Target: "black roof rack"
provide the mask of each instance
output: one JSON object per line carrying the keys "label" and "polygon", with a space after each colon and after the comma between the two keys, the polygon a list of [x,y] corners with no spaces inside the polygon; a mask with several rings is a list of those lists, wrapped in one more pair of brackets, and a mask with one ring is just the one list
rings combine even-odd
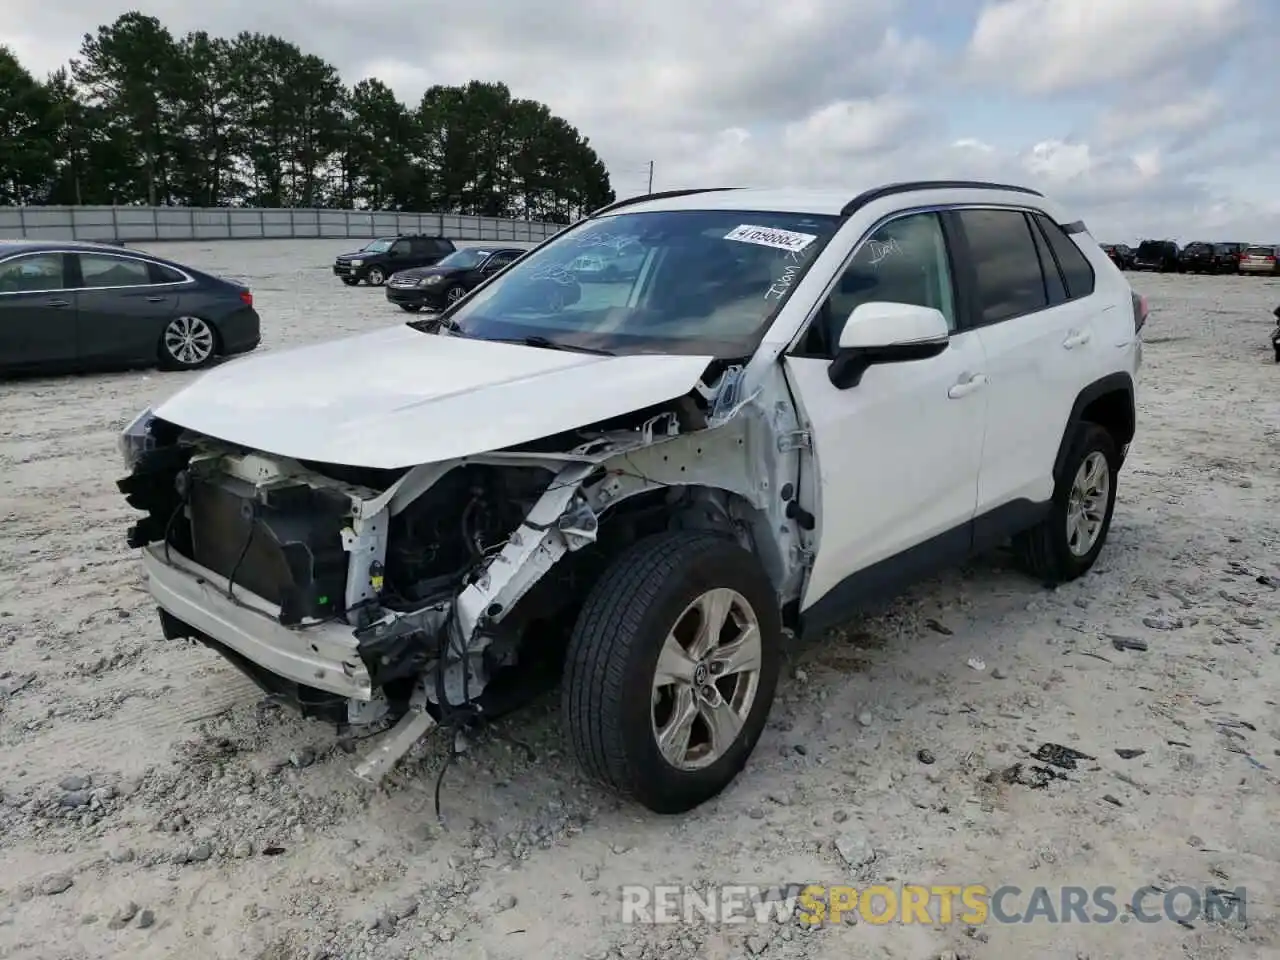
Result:
{"label": "black roof rack", "polygon": [[598,209],[589,214],[587,219],[628,206],[648,201],[665,199],[710,192],[716,192],[740,189],[736,187],[704,187],[702,188],[690,188],[664,191],[639,195],[619,200]]}
{"label": "black roof rack", "polygon": [[874,188],[857,195],[842,208],[841,216],[848,217],[863,207],[879,199],[903,193],[931,190],[981,189],[1016,192],[1041,197],[1045,196],[1039,191],[1023,186],[981,181],[947,180],[927,180],[923,181],[908,181],[889,184]]}

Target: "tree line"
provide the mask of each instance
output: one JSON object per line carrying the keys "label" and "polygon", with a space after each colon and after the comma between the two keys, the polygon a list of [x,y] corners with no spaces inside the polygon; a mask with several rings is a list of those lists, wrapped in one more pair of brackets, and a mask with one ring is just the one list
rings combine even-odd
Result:
{"label": "tree line", "polygon": [[565,223],[615,198],[604,163],[578,130],[537,101],[513,97],[506,84],[474,81],[462,86],[431,86],[416,106],[405,106],[382,81],[369,77],[347,89],[334,66],[276,36],[244,32],[229,40],[198,31],[176,38],[158,19],[132,11],[84,38],[77,57],[43,81],[32,76],[10,51],[0,45],[0,203],[361,208],[445,212]]}

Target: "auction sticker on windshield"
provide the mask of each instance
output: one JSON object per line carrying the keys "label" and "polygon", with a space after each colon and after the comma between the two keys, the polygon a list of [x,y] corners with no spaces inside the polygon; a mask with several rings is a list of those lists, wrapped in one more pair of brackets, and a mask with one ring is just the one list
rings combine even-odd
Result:
{"label": "auction sticker on windshield", "polygon": [[745,224],[737,227],[725,235],[724,239],[760,245],[793,252],[799,252],[816,240],[818,236],[781,229]]}

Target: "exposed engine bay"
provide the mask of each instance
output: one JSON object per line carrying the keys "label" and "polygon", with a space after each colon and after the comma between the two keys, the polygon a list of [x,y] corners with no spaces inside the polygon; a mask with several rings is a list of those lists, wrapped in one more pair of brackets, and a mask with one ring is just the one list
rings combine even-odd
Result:
{"label": "exposed engine bay", "polygon": [[801,469],[806,444],[781,374],[747,398],[736,395],[743,367],[719,365],[712,382],[669,404],[509,449],[395,471],[294,460],[236,446],[145,414],[126,430],[121,446],[133,470],[118,486],[145,516],[130,531],[130,545],[142,549],[166,637],[195,639],[220,652],[269,693],[285,698],[305,714],[350,728],[417,718],[401,741],[382,745],[377,769],[388,767],[430,724],[461,712],[491,716],[508,711],[556,682],[562,649],[584,597],[616,553],[646,534],[693,526],[725,532],[759,555],[784,607],[798,599],[812,554],[814,518],[800,503],[813,503],[813,469]]}

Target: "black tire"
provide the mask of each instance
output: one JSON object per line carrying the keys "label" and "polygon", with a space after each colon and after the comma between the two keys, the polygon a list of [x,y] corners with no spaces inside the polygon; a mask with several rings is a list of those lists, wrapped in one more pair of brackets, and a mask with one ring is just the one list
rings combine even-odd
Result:
{"label": "black tire", "polygon": [[[1064,583],[1082,576],[1093,566],[1106,541],[1113,516],[1119,470],[1121,463],[1120,453],[1110,432],[1095,423],[1083,422],[1075,425],[1062,476],[1056,485],[1049,514],[1039,525],[1016,536],[1013,545],[1020,562],[1030,574],[1046,584]],[[1068,517],[1073,484],[1082,465],[1093,453],[1101,453],[1105,459],[1108,473],[1108,485],[1105,508],[1101,524],[1092,547],[1082,555],[1075,554],[1069,546]]]}
{"label": "black tire", "polygon": [[349,277],[343,277],[342,280],[343,284],[349,286],[354,286],[358,284],[359,280],[355,278]]}
{"label": "black tire", "polygon": [[422,304],[402,304],[404,303],[398,305],[406,312],[415,313],[419,312],[422,308]]}
{"label": "black tire", "polygon": [[[562,724],[571,750],[586,773],[658,814],[683,813],[718,795],[741,772],[764,729],[776,687],[781,655],[781,620],[775,591],[757,559],[729,538],[708,532],[681,531],[661,534],[640,541],[616,558],[589,594],[569,640],[562,686]],[[682,770],[663,758],[655,738],[653,686],[659,655],[666,639],[690,604],[716,587],[733,589],[751,606],[761,632],[760,667],[756,692],[736,739],[715,761],[698,770]]]}
{"label": "black tire", "polygon": [[1280,343],[1276,343],[1278,344],[1274,344],[1275,356],[1274,362],[1280,364]]}
{"label": "black tire", "polygon": [[366,274],[366,280],[370,286],[381,286],[385,283],[386,277],[385,271],[380,266],[374,266],[369,268]]}

